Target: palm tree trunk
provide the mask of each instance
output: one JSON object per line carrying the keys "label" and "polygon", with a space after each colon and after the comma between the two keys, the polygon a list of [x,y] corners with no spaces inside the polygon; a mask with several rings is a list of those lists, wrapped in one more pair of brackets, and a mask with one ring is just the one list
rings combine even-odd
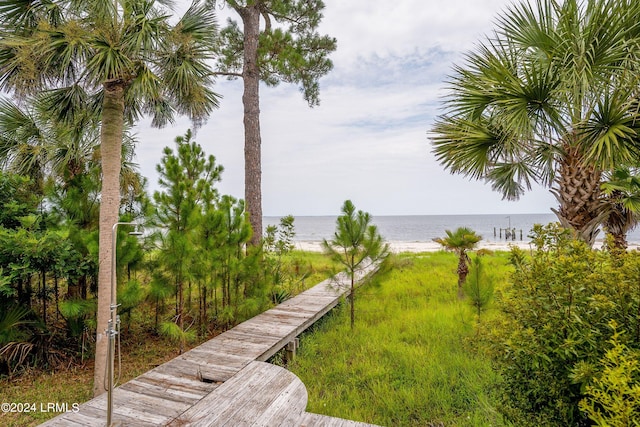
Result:
{"label": "palm tree trunk", "polygon": [[459,254],[459,261],[457,270],[458,276],[458,299],[464,299],[464,290],[463,288],[466,281],[466,278],[469,272],[467,261],[467,256],[464,251]]}
{"label": "palm tree trunk", "polygon": [[601,202],[601,171],[592,166],[588,166],[582,161],[582,157],[575,146],[565,145],[565,155],[560,159],[557,183],[557,187],[551,190],[559,203],[559,210],[554,210],[562,226],[575,231],[578,237],[590,245],[594,245],[599,223],[598,213]]}
{"label": "palm tree trunk", "polygon": [[606,218],[603,224],[605,232],[610,236],[611,250],[622,253],[626,251],[628,247],[628,243],[626,237],[628,231],[633,227],[634,221],[634,214],[619,201],[623,196],[622,191],[616,190],[609,195],[605,205],[609,207],[606,211]]}
{"label": "palm tree trunk", "polygon": [[237,9],[243,21],[244,29],[244,63],[242,72],[244,89],[242,99],[244,110],[244,116],[245,146],[244,150],[245,160],[245,195],[246,209],[249,215],[249,219],[253,232],[250,244],[255,246],[260,242],[262,234],[261,170],[261,145],[260,122],[259,91],[260,74],[257,61],[258,55],[258,47],[260,12],[256,1],[255,5]]}
{"label": "palm tree trunk", "polygon": [[123,131],[124,105],[124,94],[125,86],[122,81],[105,83],[104,87],[105,91],[102,116],[101,139],[102,182],[100,212],[99,239],[99,263],[97,324],[94,380],[93,391],[94,397],[104,393],[108,339],[106,331],[110,316],[111,286],[112,268],[111,264],[112,250],[112,227],[118,221],[120,201],[120,191],[119,179],[121,164],[121,147]]}

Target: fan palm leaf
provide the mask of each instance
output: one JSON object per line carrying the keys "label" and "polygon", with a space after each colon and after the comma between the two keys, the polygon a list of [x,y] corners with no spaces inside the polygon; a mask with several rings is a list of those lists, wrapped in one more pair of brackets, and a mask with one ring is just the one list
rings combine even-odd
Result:
{"label": "fan palm leaf", "polygon": [[573,229],[587,242],[592,243],[595,237],[600,200],[600,178],[602,173],[619,165],[633,164],[639,155],[637,95],[640,81],[638,47],[640,40],[640,3],[629,0],[601,0],[577,1],[536,0],[512,5],[500,16],[494,36],[466,55],[464,64],[453,68],[443,112],[434,125],[432,141],[435,158],[450,172],[487,181],[508,200],[516,200],[536,183],[552,188],[560,204],[556,211],[562,223]]}

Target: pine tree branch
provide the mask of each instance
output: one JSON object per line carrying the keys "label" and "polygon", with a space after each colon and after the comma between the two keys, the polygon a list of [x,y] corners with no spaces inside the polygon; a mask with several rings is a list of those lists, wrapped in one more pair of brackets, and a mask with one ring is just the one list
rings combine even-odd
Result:
{"label": "pine tree branch", "polygon": [[233,72],[227,72],[217,71],[212,73],[215,76],[219,76],[236,77],[241,78],[243,77],[241,73]]}

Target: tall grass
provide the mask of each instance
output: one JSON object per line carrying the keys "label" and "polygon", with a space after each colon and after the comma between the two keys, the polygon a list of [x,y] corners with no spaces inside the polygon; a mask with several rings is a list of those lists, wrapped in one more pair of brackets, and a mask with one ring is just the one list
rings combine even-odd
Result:
{"label": "tall grass", "polygon": [[[357,295],[356,308],[356,329],[349,329],[348,312],[343,305],[303,338],[297,358],[289,367],[306,385],[309,395],[308,411],[387,426],[496,426],[505,425],[495,409],[491,394],[500,377],[491,369],[490,360],[474,350],[471,339],[477,326],[477,315],[468,301],[457,299],[457,258],[452,254],[441,252],[426,254],[397,256],[394,268],[377,284],[361,289]],[[505,253],[484,258],[485,270],[492,272],[497,286],[504,281],[510,269]],[[490,310],[484,316],[492,315]]]}

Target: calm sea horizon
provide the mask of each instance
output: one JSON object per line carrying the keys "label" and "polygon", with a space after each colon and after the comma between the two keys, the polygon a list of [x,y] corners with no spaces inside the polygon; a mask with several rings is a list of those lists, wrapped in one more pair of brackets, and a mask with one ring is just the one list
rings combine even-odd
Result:
{"label": "calm sea horizon", "polygon": [[[473,230],[488,242],[506,242],[504,230],[500,238],[500,229],[516,229],[516,241],[520,241],[520,230],[522,230],[522,241],[529,241],[528,235],[535,224],[546,224],[557,221],[557,217],[552,213],[547,214],[513,214],[509,215],[499,214],[469,215],[418,215],[396,216],[372,216],[372,223],[376,225],[384,239],[390,242],[431,242],[433,238],[446,236],[445,230],[454,230],[459,227],[467,227]],[[294,241],[311,242],[318,242],[324,239],[330,239],[335,231],[337,216],[294,216],[295,236]],[[630,232],[627,236],[629,243],[640,243],[640,230],[636,229]],[[264,216],[264,226],[279,224],[280,217],[274,216]],[[604,235],[601,231],[598,235],[599,241]]]}

